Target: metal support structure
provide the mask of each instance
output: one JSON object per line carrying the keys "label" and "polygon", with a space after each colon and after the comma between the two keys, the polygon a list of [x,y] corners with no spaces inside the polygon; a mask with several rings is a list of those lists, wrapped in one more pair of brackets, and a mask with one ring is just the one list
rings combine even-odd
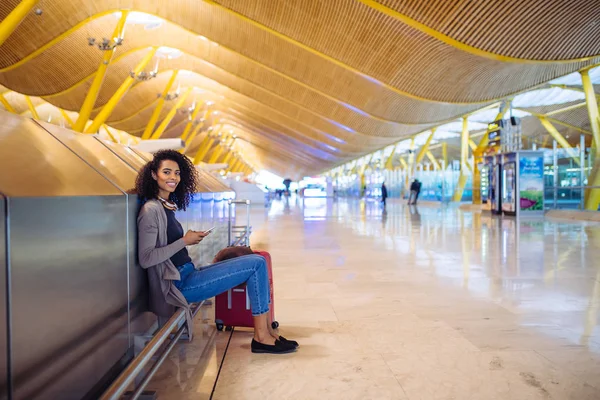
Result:
{"label": "metal support structure", "polygon": [[417,156],[415,161],[417,164],[421,163],[426,154],[429,149],[429,146],[435,134],[435,129],[432,129],[431,133],[428,137],[425,143],[421,148]]}
{"label": "metal support structure", "polygon": [[0,23],[0,47],[6,40],[16,29],[27,16],[31,10],[35,7],[39,0],[22,0]]}
{"label": "metal support structure", "polygon": [[219,159],[225,148],[228,138],[227,136],[217,141],[217,145],[216,147],[209,158],[208,163],[212,164],[216,163]]}
{"label": "metal support structure", "polygon": [[197,164],[203,161],[204,158],[213,145],[218,136],[217,132],[213,133],[209,133],[203,141],[200,146],[194,158],[194,163]]}
{"label": "metal support structure", "polygon": [[579,155],[577,153],[573,148],[557,129],[553,126],[551,122],[548,121],[546,117],[538,117],[541,123],[548,132],[561,147],[565,149],[569,156],[573,159],[576,164],[580,165]]}
{"label": "metal support structure", "polygon": [[[128,76],[125,80],[98,114],[90,126],[84,130],[87,133],[95,133],[106,121],[110,116],[120,101],[127,93],[135,81],[135,77]],[[135,68],[132,75],[136,76],[144,69],[156,54],[157,48],[152,48],[143,58]]]}
{"label": "metal support structure", "polygon": [[[192,112],[192,113],[181,136],[182,141],[186,141],[188,136],[200,110],[201,110],[202,106],[201,104],[197,104]],[[200,121],[197,125],[201,125]]]}
{"label": "metal support structure", "polygon": [[24,96],[29,109],[34,119],[38,120],[40,119],[36,109],[32,102],[30,97],[26,95]]}
{"label": "metal support structure", "polygon": [[[79,115],[74,125],[72,125],[72,129],[78,132],[83,132],[94,107],[101,88],[109,65],[115,52],[116,47],[109,50],[105,50],[103,54],[103,58],[94,77],[94,79],[89,89],[79,112]],[[129,11],[123,10],[114,32],[112,38],[123,38],[126,21]]]}
{"label": "metal support structure", "polygon": [[469,139],[469,146],[473,152],[474,151],[477,149],[477,144],[471,139]]}
{"label": "metal support structure", "polygon": [[468,125],[468,121],[466,117],[463,117],[463,124],[461,134],[461,149],[460,170],[460,174],[458,183],[453,196],[452,201],[456,202],[460,202],[462,198],[463,192],[466,185],[467,180],[467,176],[466,171],[468,168],[469,136]]}
{"label": "metal support structure", "polygon": [[3,94],[0,93],[0,103],[4,106],[7,111],[12,113],[16,114],[16,111],[8,101]]}
{"label": "metal support structure", "polygon": [[[185,140],[185,146],[182,150],[183,153],[187,152],[197,136],[202,129],[207,123],[209,115],[211,108],[210,104],[208,104],[206,110],[197,126],[193,129],[191,133]],[[211,132],[208,130],[207,134]]]}
{"label": "metal support structure", "polygon": [[60,108],[59,109],[59,110],[65,122],[72,128],[74,124],[74,122],[69,116],[64,109]]}
{"label": "metal support structure", "polygon": [[394,156],[395,156],[398,145],[399,144],[394,145],[394,146],[390,155],[386,161],[385,166],[386,169],[391,171],[392,169],[393,171],[393,166]]}
{"label": "metal support structure", "polygon": [[110,131],[109,127],[105,124],[103,126],[106,132],[111,139],[114,143],[120,143],[120,141],[116,139],[115,135]]}
{"label": "metal support structure", "polygon": [[590,78],[588,69],[580,72],[581,73],[583,89],[585,93],[590,123],[593,135],[593,143],[595,147],[594,154],[594,164],[588,178],[588,186],[595,187],[586,190],[585,197],[585,209],[595,211],[599,209],[600,203],[600,178],[600,159],[598,149],[600,146],[600,114],[593,84]]}
{"label": "metal support structure", "polygon": [[435,158],[431,151],[427,151],[426,155],[431,162],[435,170],[437,170],[441,169],[441,167],[439,163]]}
{"label": "metal support structure", "polygon": [[142,135],[142,139],[146,140],[150,138],[162,111],[168,94],[176,79],[178,75],[179,70],[174,70],[157,103],[149,121],[148,122],[143,134]]}
{"label": "metal support structure", "polygon": [[180,96],[175,104],[163,120],[156,130],[151,134],[151,139],[156,140],[154,139],[159,139],[175,116],[179,108],[181,108],[193,90],[193,87],[190,87]]}

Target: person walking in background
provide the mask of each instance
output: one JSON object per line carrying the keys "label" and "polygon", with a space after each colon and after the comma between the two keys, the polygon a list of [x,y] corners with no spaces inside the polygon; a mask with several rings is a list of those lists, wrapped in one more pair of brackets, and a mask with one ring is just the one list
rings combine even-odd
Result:
{"label": "person walking in background", "polygon": [[408,204],[411,205],[416,205],[417,201],[420,191],[421,187],[421,183],[416,179],[413,179],[415,180],[411,183],[410,190],[410,194]]}
{"label": "person walking in background", "polygon": [[383,182],[381,188],[381,197],[384,209],[386,208],[386,200],[388,196],[387,187],[385,186],[385,182]]}

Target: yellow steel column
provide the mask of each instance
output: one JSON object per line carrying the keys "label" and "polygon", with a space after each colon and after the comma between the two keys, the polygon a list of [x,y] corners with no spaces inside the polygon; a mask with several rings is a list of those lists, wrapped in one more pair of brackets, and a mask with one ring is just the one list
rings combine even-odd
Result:
{"label": "yellow steel column", "polygon": [[4,96],[4,95],[0,93],[0,103],[2,103],[6,110],[12,113],[15,113],[16,115],[16,111],[7,100]]}
{"label": "yellow steel column", "polygon": [[393,162],[394,158],[397,148],[398,144],[394,145],[394,146],[390,155],[386,161],[385,166],[386,169],[391,171],[392,169],[393,171]]}
{"label": "yellow steel column", "polygon": [[229,139],[226,137],[222,139],[217,141],[217,145],[210,157],[208,162],[209,164],[213,164],[217,162],[223,151],[225,147],[225,143]]}
{"label": "yellow steel column", "polygon": [[209,133],[202,143],[201,144],[198,150],[194,159],[194,163],[197,164],[203,161],[204,158],[210,149],[213,146],[216,136],[218,139],[218,135]]}
{"label": "yellow steel column", "polygon": [[165,118],[161,123],[154,133],[153,132],[150,139],[159,139],[166,129],[176,114],[177,110],[182,107],[182,106],[193,89],[192,86],[185,91],[184,95],[181,95],[176,103],[171,109]]}
{"label": "yellow steel column", "polygon": [[[113,57],[116,47],[111,50],[104,51],[102,62],[100,64],[80,110],[78,118],[74,125],[72,125],[72,129],[78,132],[82,132],[85,128],[85,126],[88,121],[97,100],[98,95],[103,83],[107,69]],[[118,38],[122,39],[128,13],[128,11],[122,11],[121,17],[117,25],[113,34],[112,39]]]}
{"label": "yellow steel column", "polygon": [[8,15],[5,19],[0,22],[0,46],[4,43],[6,39],[10,36],[19,25],[27,16],[30,11],[35,7],[39,0],[22,0]]}
{"label": "yellow steel column", "polygon": [[233,145],[235,142],[236,138],[234,136],[230,142],[225,145],[224,150],[223,160],[222,160],[219,162],[219,159],[217,159],[217,163],[223,163],[227,163],[227,161],[230,157],[232,153],[233,149]]}
{"label": "yellow steel column", "polygon": [[142,139],[149,139],[151,136],[153,131],[162,111],[167,96],[178,74],[178,70],[174,70],[172,75],[164,89],[159,100],[158,101],[147,125],[142,136]]}
{"label": "yellow steel column", "polygon": [[437,161],[431,152],[432,151],[427,151],[426,155],[431,162],[435,170],[441,169],[439,162]]}
{"label": "yellow steel column", "polygon": [[426,154],[429,148],[429,146],[435,134],[435,127],[431,132],[425,143],[420,150],[416,158],[416,164],[418,164],[422,161]]}
{"label": "yellow steel column", "polygon": [[74,123],[73,121],[68,115],[64,109],[60,108],[59,110],[60,110],[62,116],[66,123],[68,123],[71,128],[73,127]]}
{"label": "yellow steel column", "polygon": [[[87,133],[95,133],[106,121],[108,119],[119,102],[127,93],[135,81],[134,77],[128,76],[125,80],[98,114],[90,126],[84,131]],[[135,77],[136,76],[144,69],[154,56],[157,50],[156,48],[152,48],[143,58],[133,71]]]}
{"label": "yellow steel column", "polygon": [[39,116],[36,109],[31,100],[29,96],[25,96],[25,99],[27,103],[29,109],[34,119],[39,120]]}
{"label": "yellow steel column", "polygon": [[185,147],[182,152],[187,152],[187,151],[191,145],[202,128],[206,125],[210,111],[211,108],[209,104],[201,120],[196,126],[191,133],[185,140]]}
{"label": "yellow steel column", "polygon": [[194,109],[186,126],[181,136],[182,141],[186,141],[186,140],[191,129],[198,114],[202,107],[202,105],[201,104],[197,104]]}
{"label": "yellow steel column", "polygon": [[463,125],[461,135],[461,153],[460,174],[458,184],[454,193],[452,201],[459,202],[462,198],[463,192],[466,185],[467,180],[467,176],[466,171],[468,168],[468,162],[469,140],[468,121],[466,117],[463,117]]}
{"label": "yellow steel column", "polygon": [[565,149],[568,154],[573,160],[577,165],[580,165],[580,156],[572,147],[568,142],[552,124],[544,117],[538,117],[541,123],[547,131],[556,141],[561,147]]}
{"label": "yellow steel column", "polygon": [[119,142],[110,130],[108,126],[105,123],[103,126],[108,135],[112,140],[113,142],[118,143],[120,143]]}
{"label": "yellow steel column", "polygon": [[[594,153],[594,165],[588,177],[588,186],[600,186],[600,155],[598,150],[600,147],[600,115],[593,85],[589,75],[589,70],[581,71],[583,88],[585,93],[589,117],[594,140],[593,143],[595,147]],[[586,190],[585,197],[585,209],[590,210],[598,210],[600,203],[600,188],[594,188]]]}

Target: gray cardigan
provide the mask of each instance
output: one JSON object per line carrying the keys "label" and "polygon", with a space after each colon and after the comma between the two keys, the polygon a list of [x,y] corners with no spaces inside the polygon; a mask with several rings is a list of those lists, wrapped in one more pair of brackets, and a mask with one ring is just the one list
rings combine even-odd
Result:
{"label": "gray cardigan", "polygon": [[158,200],[149,200],[144,204],[139,213],[137,221],[138,229],[138,256],[140,264],[144,269],[148,269],[150,310],[157,315],[163,317],[170,317],[174,312],[176,307],[185,308],[189,335],[191,340],[193,323],[189,305],[182,293],[173,285],[173,280],[180,280],[179,271],[171,261],[171,257],[186,246],[182,238],[167,246],[167,216],[163,206]]}

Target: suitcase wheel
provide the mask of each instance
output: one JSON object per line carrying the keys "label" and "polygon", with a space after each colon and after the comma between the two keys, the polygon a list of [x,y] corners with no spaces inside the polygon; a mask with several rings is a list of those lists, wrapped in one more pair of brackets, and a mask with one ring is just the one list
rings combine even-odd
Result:
{"label": "suitcase wheel", "polygon": [[273,321],[272,323],[272,327],[273,329],[277,329],[279,327],[279,323],[277,321]]}
{"label": "suitcase wheel", "polygon": [[221,323],[216,323],[216,327],[218,331],[223,331],[224,327],[225,326]]}
{"label": "suitcase wheel", "polygon": [[227,330],[228,332],[233,330],[233,327],[231,326],[226,326],[225,328],[226,332]]}

